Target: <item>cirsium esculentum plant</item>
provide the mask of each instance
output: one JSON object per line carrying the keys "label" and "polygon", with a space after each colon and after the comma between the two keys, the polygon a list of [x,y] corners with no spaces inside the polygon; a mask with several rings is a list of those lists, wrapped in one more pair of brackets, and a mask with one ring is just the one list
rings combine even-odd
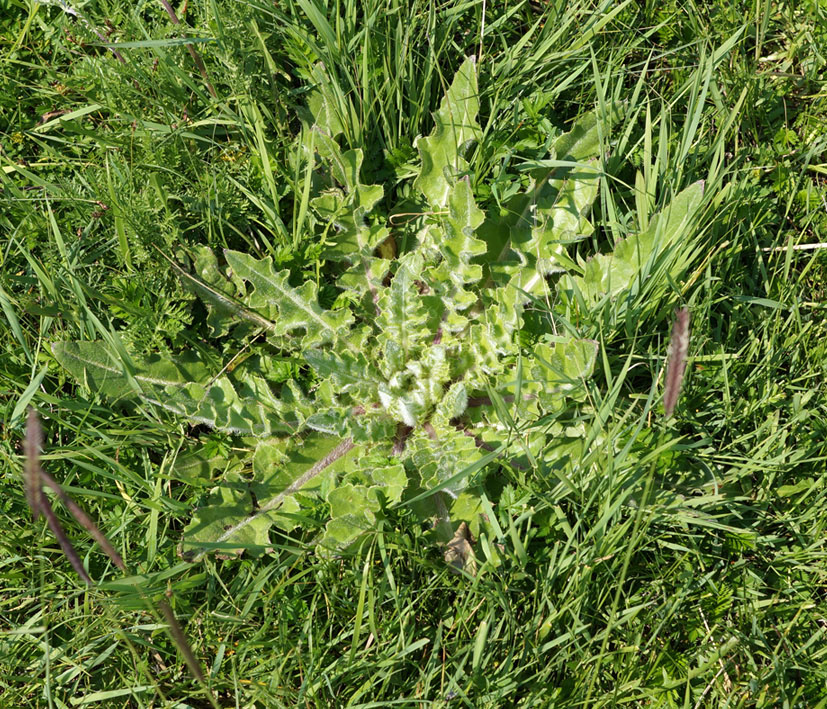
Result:
{"label": "cirsium esculentum plant", "polygon": [[[593,231],[587,217],[598,190],[600,170],[597,118],[590,113],[552,143],[549,158],[530,171],[520,190],[488,219],[475,202],[465,157],[479,137],[476,64],[469,58],[459,69],[436,114],[433,134],[417,141],[420,163],[410,191],[419,207],[409,230],[413,237],[396,251],[390,218],[377,213],[385,195],[383,186],[361,184],[362,150],[342,150],[337,139],[342,129],[320,67],[320,83],[308,102],[312,120],[301,146],[319,165],[311,185],[316,192],[308,204],[318,223],[327,225],[320,259],[334,267],[341,296],[333,310],[321,307],[315,281],[293,287],[288,270],[277,271],[271,259],[226,250],[223,267],[209,248],[195,251],[190,270],[175,266],[208,307],[208,323],[215,338],[232,338],[255,354],[227,363],[194,355],[136,360],[102,342],[61,342],[52,347],[57,360],[81,381],[113,398],[135,397],[237,437],[233,455],[203,446],[181,457],[172,472],[189,481],[201,474],[219,478],[205,506],[198,508],[181,541],[183,554],[194,559],[209,550],[266,549],[272,525],[288,530],[311,519],[322,505],[327,520],[317,538],[320,551],[342,550],[372,528],[386,507],[416,498],[418,511],[437,520],[446,539],[461,520],[476,528],[480,514],[479,484],[498,456],[515,449],[534,461],[553,447],[563,425],[530,426],[544,415],[551,421],[582,395],[582,381],[592,373],[598,344],[592,340],[550,334],[528,348],[521,345],[524,304],[549,295],[548,274],[559,273],[559,297],[578,308],[629,287],[658,249],[678,238],[700,199],[700,184],[676,196],[667,213],[650,215],[647,228],[617,246],[614,254],[580,262],[568,254],[570,247]],[[312,374],[301,384],[274,363],[288,359]]]}

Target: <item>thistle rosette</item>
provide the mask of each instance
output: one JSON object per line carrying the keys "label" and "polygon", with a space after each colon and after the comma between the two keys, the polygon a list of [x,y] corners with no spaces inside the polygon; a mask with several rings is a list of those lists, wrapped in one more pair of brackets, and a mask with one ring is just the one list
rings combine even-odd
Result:
{"label": "thistle rosette", "polygon": [[[211,488],[185,531],[181,553],[191,559],[213,550],[226,553],[267,549],[272,528],[318,527],[315,540],[323,553],[339,552],[371,530],[389,507],[411,498],[431,503],[415,509],[440,520],[445,529],[466,521],[473,531],[479,528],[478,484],[494,465],[494,454],[526,449],[539,456],[554,443],[545,431],[534,426],[516,444],[514,433],[544,414],[557,415],[581,395],[583,382],[593,371],[597,344],[591,340],[549,335],[527,348],[521,335],[525,303],[551,292],[549,276],[564,271],[574,284],[589,274],[568,250],[592,230],[588,213],[597,193],[600,171],[597,119],[590,114],[551,144],[549,159],[530,166],[521,189],[495,214],[487,215],[474,200],[473,147],[481,138],[476,62],[464,61],[434,116],[434,131],[416,142],[421,164],[409,187],[419,208],[409,239],[391,259],[381,246],[393,240],[389,190],[362,182],[363,152],[341,147],[342,130],[330,84],[319,66],[309,101],[311,120],[297,146],[316,167],[308,207],[319,232],[322,265],[340,294],[332,308],[321,305],[317,282],[277,268],[272,260],[227,249],[220,260],[205,246],[192,252],[190,267],[174,266],[205,304],[210,335],[225,342],[207,355],[188,355],[170,360],[132,357],[109,342],[56,343],[52,349],[59,362],[83,383],[113,398],[135,398],[236,437],[231,452],[221,453],[200,444],[181,457],[171,474]],[[288,373],[276,363],[289,362]]]}

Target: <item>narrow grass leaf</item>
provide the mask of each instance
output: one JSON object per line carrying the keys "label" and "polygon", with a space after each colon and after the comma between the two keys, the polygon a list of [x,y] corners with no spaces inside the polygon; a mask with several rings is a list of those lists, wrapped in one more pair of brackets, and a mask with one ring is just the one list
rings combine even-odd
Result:
{"label": "narrow grass leaf", "polygon": [[8,322],[13,335],[20,345],[28,360],[32,361],[32,355],[11,301],[11,299],[0,285],[0,304]]}
{"label": "narrow grass leaf", "polygon": [[6,425],[10,427],[15,425],[20,417],[22,417],[23,413],[29,405],[33,397],[40,387],[44,378],[50,368],[46,364],[37,375],[33,379],[21,395]]}

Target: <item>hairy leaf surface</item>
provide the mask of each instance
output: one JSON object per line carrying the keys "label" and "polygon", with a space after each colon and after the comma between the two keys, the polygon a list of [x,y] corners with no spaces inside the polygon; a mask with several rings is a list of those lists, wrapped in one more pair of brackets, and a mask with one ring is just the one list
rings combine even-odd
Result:
{"label": "hairy leaf surface", "polygon": [[669,209],[651,218],[648,231],[585,264],[573,252],[592,229],[591,214],[601,176],[599,118],[587,113],[568,132],[548,142],[547,157],[521,167],[518,188],[499,210],[487,213],[477,202],[466,159],[470,144],[481,139],[476,63],[472,57],[462,64],[434,116],[433,133],[416,141],[421,165],[403,184],[372,185],[361,182],[366,153],[360,148],[345,149],[357,120],[350,104],[318,64],[298,148],[309,173],[301,208],[320,254],[314,272],[276,268],[273,259],[226,249],[221,260],[207,248],[193,250],[190,267],[173,266],[207,307],[206,326],[216,342],[205,362],[192,353],[173,358],[128,356],[101,342],[55,343],[54,356],[75,378],[111,399],[136,399],[234,435],[232,446],[198,443],[182,453],[169,475],[201,486],[204,493],[184,534],[180,553],[193,560],[212,550],[227,555],[264,552],[275,543],[275,534],[303,529],[322,555],[338,554],[370,532],[395,504],[409,503],[431,521],[445,541],[454,538],[461,521],[465,543],[480,529],[482,479],[502,461],[520,468],[537,465],[556,438],[577,438],[575,426],[531,426],[538,416],[556,417],[584,397],[583,381],[593,373],[597,348],[595,341],[526,331],[526,310],[556,287],[550,276],[560,272],[592,300],[629,284],[653,255],[682,236],[699,199],[691,191],[678,196]]}
{"label": "hairy leaf surface", "polygon": [[452,186],[458,177],[467,167],[467,163],[461,153],[468,143],[479,138],[480,130],[477,120],[479,105],[476,65],[474,58],[468,58],[460,67],[438,110],[434,115],[435,126],[431,135],[418,140],[417,144],[422,162],[420,173],[415,182],[415,186],[424,196],[434,209],[443,209],[447,207]]}

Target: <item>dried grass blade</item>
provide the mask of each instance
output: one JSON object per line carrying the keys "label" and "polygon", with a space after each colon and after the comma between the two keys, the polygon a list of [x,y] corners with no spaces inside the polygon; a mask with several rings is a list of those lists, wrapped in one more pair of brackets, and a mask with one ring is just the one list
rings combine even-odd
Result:
{"label": "dried grass blade", "polygon": [[664,408],[667,418],[672,416],[677,403],[685,372],[687,358],[688,354],[690,314],[686,306],[677,311],[673,327],[667,363],[664,397]]}
{"label": "dried grass blade", "polygon": [[195,656],[172,609],[166,599],[162,599],[157,603],[168,625],[169,632],[178,648],[181,652],[190,671],[197,681],[205,685],[205,679],[199,662]]}
{"label": "dried grass blade", "polygon": [[64,553],[79,576],[89,585],[93,585],[93,582],[86,572],[80,559],[61,526],[48,500],[41,490],[40,494],[39,507],[47,521],[48,525],[57,539]]}
{"label": "dried grass blade", "polygon": [[41,488],[41,471],[39,463],[39,457],[42,446],[43,438],[42,429],[35,409],[31,406],[28,411],[26,434],[24,441],[25,467],[25,490],[27,501],[33,513],[33,520],[37,522],[40,512]]}
{"label": "dried grass blade", "polygon": [[[93,587],[94,583],[85,570],[80,558],[61,526],[48,499],[42,489],[43,482],[50,487],[73,516],[93,537],[113,562],[124,572],[128,572],[124,561],[109,541],[84,511],[69,497],[58,483],[49,474],[42,470],[39,464],[39,453],[42,447],[43,435],[36,411],[31,407],[29,411],[24,449],[26,457],[26,493],[30,506],[36,515],[42,513],[49,527],[57,539],[65,555],[77,573],[86,584]],[[182,629],[166,599],[162,599],[158,605],[167,623],[170,635],[181,652],[192,675],[204,687],[212,706],[219,707],[206,683],[202,669],[185,636]]]}
{"label": "dried grass blade", "polygon": [[[187,44],[187,49],[208,89],[213,98],[217,98],[216,92],[209,79],[205,65],[199,53],[195,50],[191,44]],[[182,25],[175,11],[167,0],[160,0],[161,3],[171,20],[176,25]]]}
{"label": "dried grass blade", "polygon": [[126,566],[122,558],[102,532],[97,527],[88,515],[63,491],[61,487],[49,474],[44,471],[40,471],[41,478],[57,495],[63,504],[73,516],[92,536],[99,544],[104,551],[119,569],[126,571]]}

